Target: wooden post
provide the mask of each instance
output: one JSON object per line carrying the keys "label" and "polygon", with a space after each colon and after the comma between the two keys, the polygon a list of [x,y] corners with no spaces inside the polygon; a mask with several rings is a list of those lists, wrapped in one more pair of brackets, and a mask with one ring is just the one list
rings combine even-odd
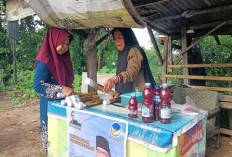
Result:
{"label": "wooden post", "polygon": [[[172,50],[172,41],[171,36],[168,36],[168,51],[167,49],[168,53],[168,65],[172,65],[173,63]],[[172,72],[172,69],[168,69],[169,72]]]}
{"label": "wooden post", "polygon": [[[186,25],[184,22],[181,27],[181,47],[182,45],[181,49],[182,51],[186,49],[187,45],[187,38],[186,29]],[[184,53],[186,54],[183,54],[182,58],[183,64],[184,65],[188,64],[188,52]],[[183,68],[183,75],[187,75],[189,74],[188,72],[188,68]],[[184,85],[189,85],[189,79],[184,79]]]}
{"label": "wooden post", "polygon": [[[232,130],[232,111],[230,108],[229,113],[229,129]],[[231,77],[231,68],[228,68],[228,77]],[[230,89],[231,87],[231,81],[228,81],[229,87]],[[232,95],[232,92],[229,92],[229,95]]]}
{"label": "wooden post", "polygon": [[179,56],[175,59],[174,63],[175,65],[178,64],[182,57],[182,55],[183,55],[194,46],[210,34],[216,30],[221,27],[228,22],[225,21],[221,23],[213,28],[200,38],[197,38],[197,40],[192,41],[192,44],[186,48],[184,49],[182,49],[182,51]]}
{"label": "wooden post", "polygon": [[[163,58],[163,75],[167,74],[167,63],[168,51],[167,53],[168,49],[168,41],[167,40],[169,39],[165,38],[164,41],[164,45],[163,52],[164,50],[163,55],[164,55]],[[167,78],[163,77],[163,83],[166,83],[167,82]]]}
{"label": "wooden post", "polygon": [[147,27],[148,32],[150,37],[155,50],[157,55],[160,62],[160,65],[164,65],[163,64],[162,56],[161,55],[157,44],[153,34],[151,28]]}
{"label": "wooden post", "polygon": [[[100,29],[98,28],[93,28],[95,29],[90,29],[87,37],[84,43],[84,53],[86,54],[87,58],[87,77],[91,79],[95,82],[97,82],[97,48],[96,43],[98,35],[100,31]],[[88,87],[88,92],[94,92],[97,91],[93,88],[89,86]]]}
{"label": "wooden post", "polygon": [[[231,77],[231,68],[228,68],[228,77]],[[229,88],[231,88],[231,84],[232,85],[230,80],[229,82],[228,80],[228,84]],[[232,95],[232,92],[229,92],[229,95]]]}

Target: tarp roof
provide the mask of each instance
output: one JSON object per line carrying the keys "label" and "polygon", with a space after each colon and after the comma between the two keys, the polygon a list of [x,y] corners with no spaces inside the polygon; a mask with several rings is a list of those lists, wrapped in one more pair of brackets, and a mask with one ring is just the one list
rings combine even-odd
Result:
{"label": "tarp roof", "polygon": [[188,36],[200,36],[204,34],[214,27],[226,21],[227,22],[212,34],[221,35],[225,35],[232,34],[232,0],[145,0],[147,1],[141,0],[131,0],[141,18],[150,26],[157,31],[163,34],[170,35],[174,38],[179,38],[181,33],[181,25],[185,23],[187,25],[187,29],[195,31],[193,33]]}
{"label": "tarp roof", "polygon": [[55,0],[8,0],[6,10],[7,20],[15,20],[35,13],[46,23],[50,25],[64,28],[73,29],[93,28],[101,26],[108,27],[141,27],[148,26],[161,33],[167,35],[172,36],[172,39],[179,39],[181,34],[181,26],[185,23],[190,33],[188,37],[195,37],[202,36],[213,28],[219,25],[218,29],[211,34],[215,35],[225,35],[232,34],[232,0],[130,0],[71,0],[67,1]]}
{"label": "tarp roof", "polygon": [[59,0],[8,0],[6,4],[6,16],[8,21],[18,20],[19,19],[33,14],[37,14],[41,19],[44,22],[52,26],[69,29],[85,29],[99,27],[101,26],[106,27],[136,27],[138,28],[144,26],[145,23],[143,21],[137,13],[130,0],[71,0],[67,1]]}

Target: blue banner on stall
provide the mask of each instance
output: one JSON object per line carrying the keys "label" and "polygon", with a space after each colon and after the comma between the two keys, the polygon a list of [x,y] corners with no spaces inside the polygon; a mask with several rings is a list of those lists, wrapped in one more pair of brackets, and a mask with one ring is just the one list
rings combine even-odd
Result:
{"label": "blue banner on stall", "polygon": [[69,146],[69,156],[85,156],[83,157],[92,156],[100,156],[102,155],[108,157],[122,157],[126,156],[126,146],[128,122],[123,120],[118,119],[104,116],[97,114],[71,108],[68,108],[67,111],[68,138]]}

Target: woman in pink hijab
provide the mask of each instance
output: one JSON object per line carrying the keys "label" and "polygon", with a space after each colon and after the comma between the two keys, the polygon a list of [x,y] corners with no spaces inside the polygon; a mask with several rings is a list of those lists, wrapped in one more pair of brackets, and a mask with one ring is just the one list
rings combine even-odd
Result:
{"label": "woman in pink hijab", "polygon": [[46,150],[48,145],[47,136],[47,111],[48,101],[51,101],[55,99],[59,99],[57,96],[58,93],[61,93],[67,96],[73,95],[75,90],[71,89],[74,78],[73,68],[72,66],[69,49],[69,46],[73,38],[73,37],[70,33],[63,29],[51,27],[48,30],[45,37],[41,47],[36,58],[35,64],[34,89],[36,92],[40,94],[40,112],[41,134],[41,138],[43,146]]}

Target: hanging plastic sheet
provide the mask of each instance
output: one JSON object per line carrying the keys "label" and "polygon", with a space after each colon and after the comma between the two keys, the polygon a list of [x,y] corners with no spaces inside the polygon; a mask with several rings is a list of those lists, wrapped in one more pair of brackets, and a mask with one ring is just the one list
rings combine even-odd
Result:
{"label": "hanging plastic sheet", "polygon": [[36,14],[42,19],[42,21],[52,26],[69,29],[82,29],[100,27],[132,27],[139,28],[144,26],[145,24],[136,11],[131,1],[127,0],[102,0],[98,1],[86,0],[68,0],[64,1],[50,0],[8,0],[6,6],[6,13],[8,21],[17,20],[24,17]]}

